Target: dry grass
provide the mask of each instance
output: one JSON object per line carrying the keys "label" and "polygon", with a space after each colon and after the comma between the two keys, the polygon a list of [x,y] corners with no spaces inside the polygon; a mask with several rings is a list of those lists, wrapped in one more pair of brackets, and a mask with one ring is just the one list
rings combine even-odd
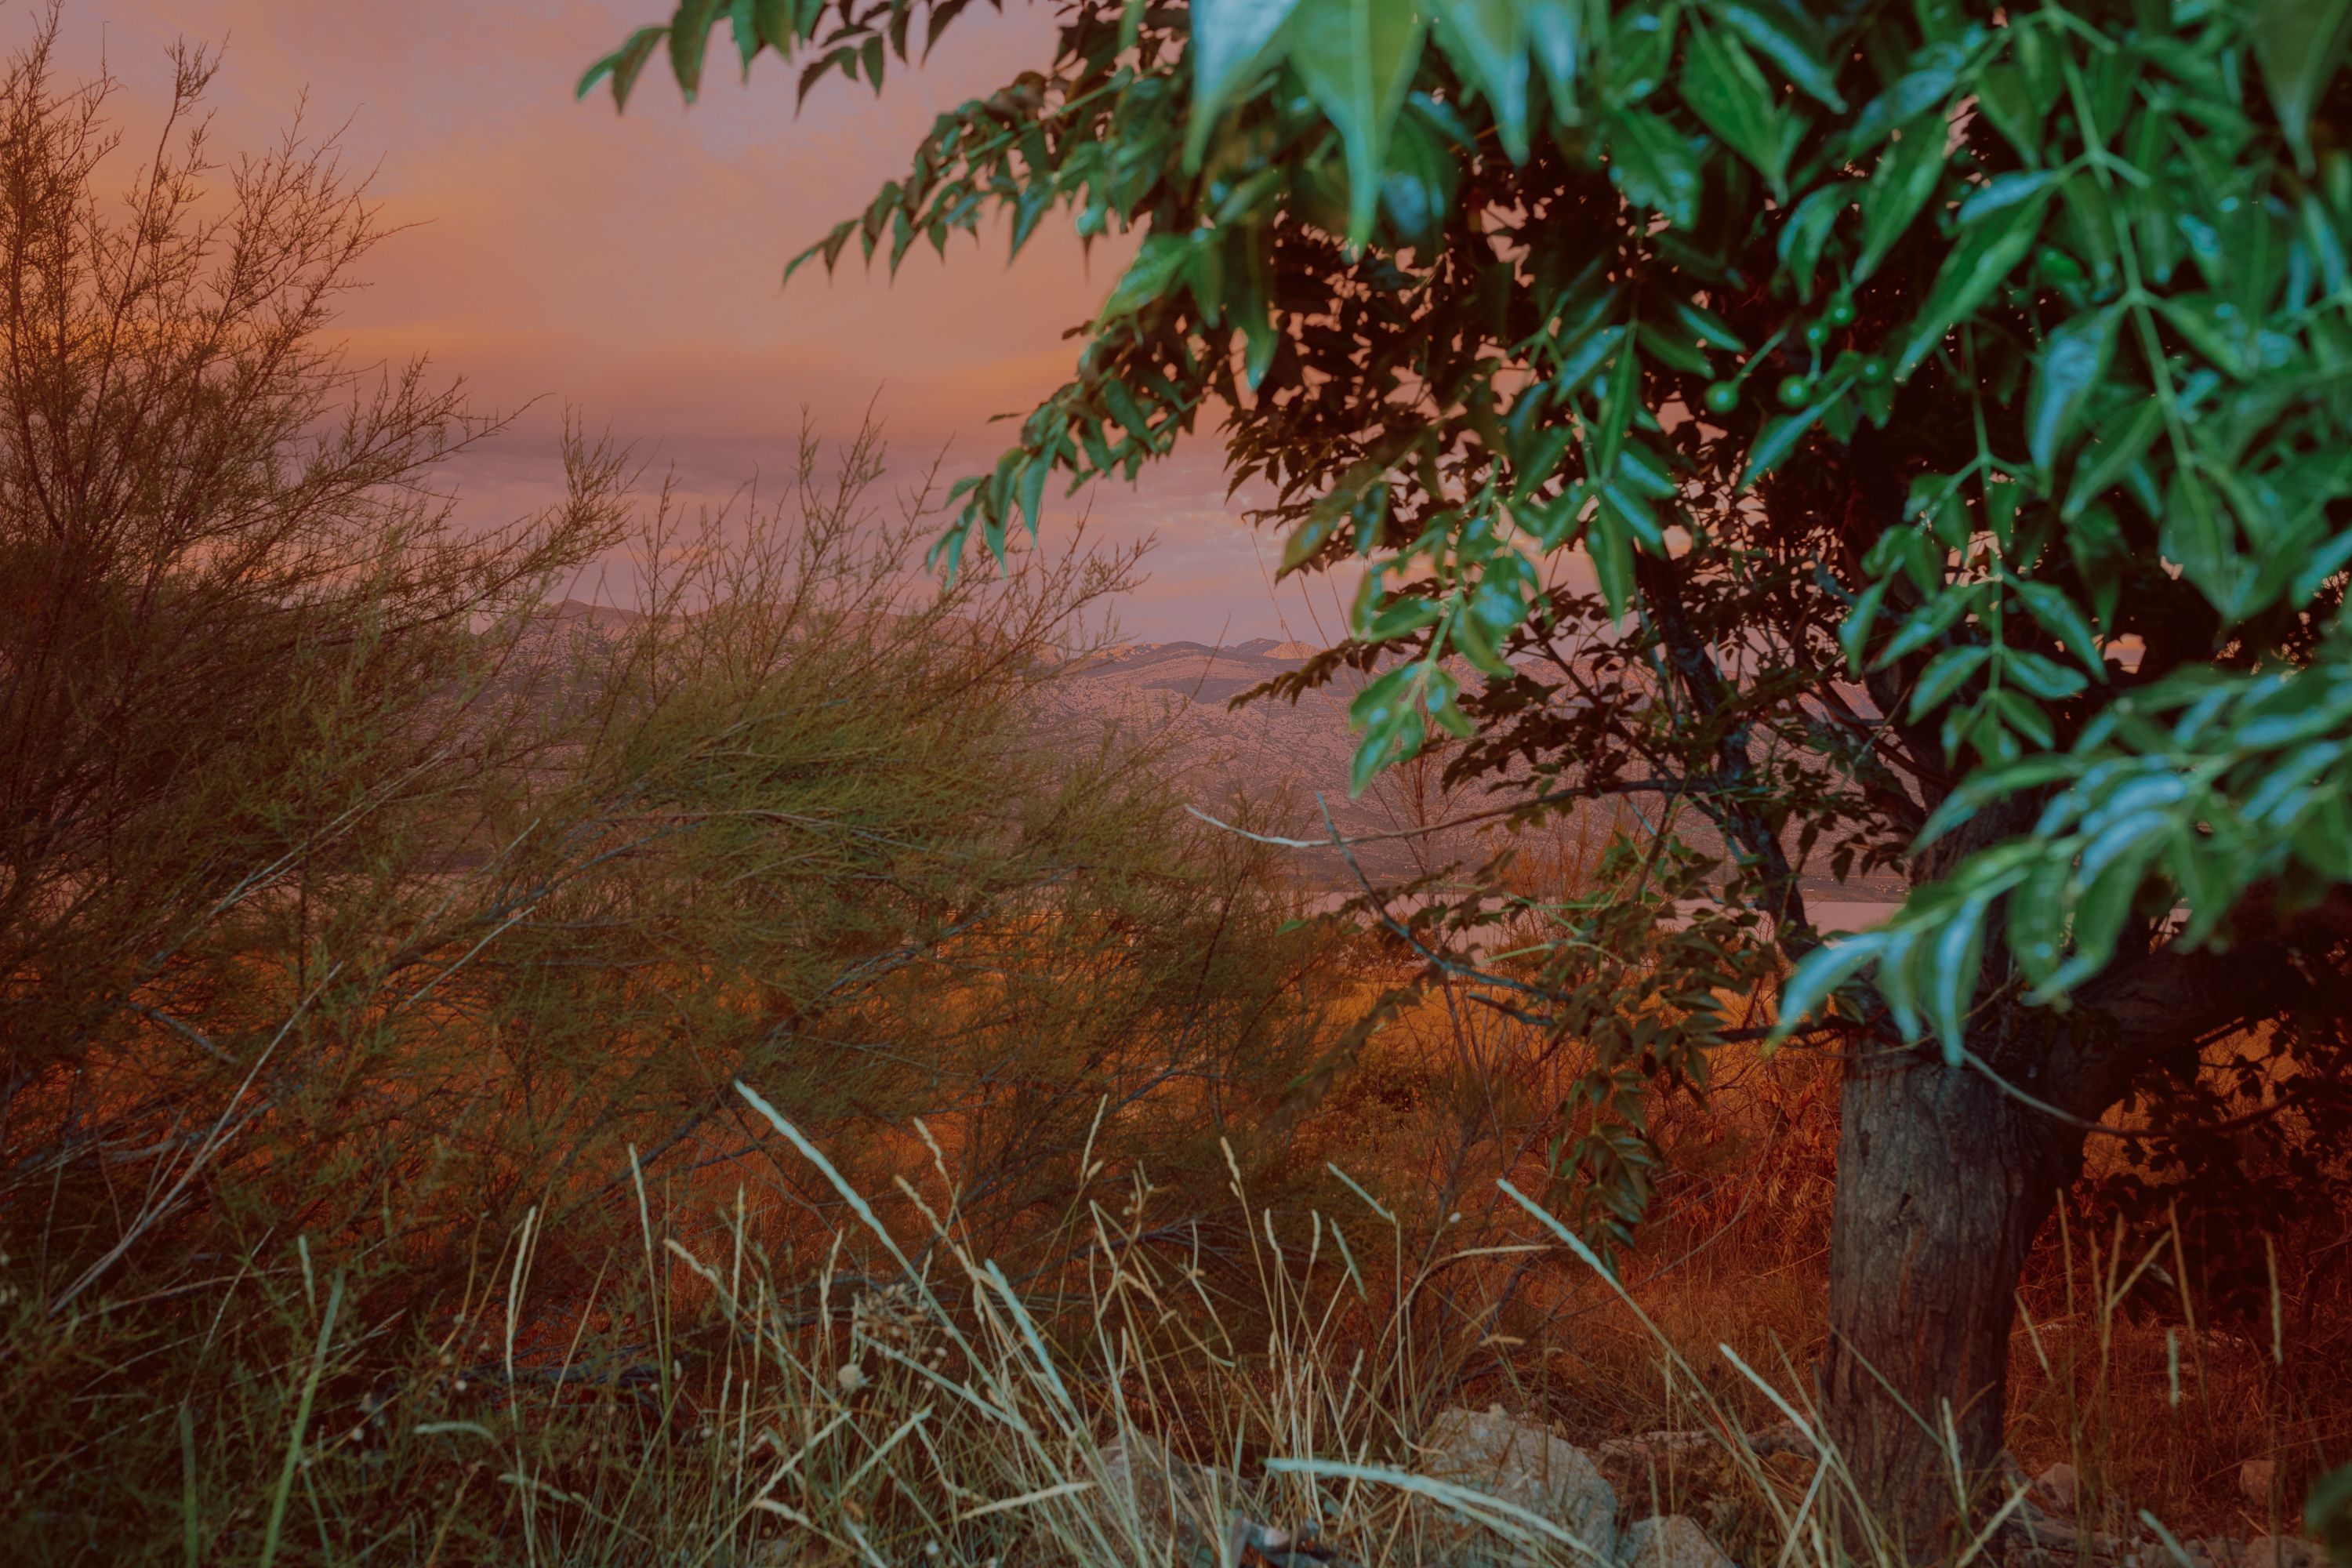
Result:
{"label": "dry grass", "polygon": [[[1439,1409],[1495,1404],[1587,1443],[1663,1428],[1706,1434],[1698,1447],[1605,1456],[1622,1519],[1687,1511],[1748,1563],[1853,1563],[1856,1510],[1833,1458],[1751,1452],[1738,1436],[1811,1417],[1810,1369],[1820,1344],[1829,1113],[1823,1065],[1786,1058],[1727,1074],[1712,1113],[1662,1125],[1684,1162],[1655,1228],[1618,1262],[1623,1290],[1485,1153],[1451,1160],[1453,1210],[1433,1211],[1428,1171],[1407,1163],[1308,1182],[1295,1163],[1262,1168],[1283,1201],[1263,1203],[1228,1151],[1223,1211],[1155,1185],[1146,1162],[1088,1144],[1073,1201],[1003,1254],[987,1251],[964,1215],[957,1156],[916,1125],[885,1185],[865,1189],[777,1110],[744,1095],[767,1131],[760,1182],[647,1180],[632,1163],[602,1215],[479,1231],[463,1289],[431,1304],[371,1290],[369,1260],[296,1237],[172,1303],[168,1354],[152,1305],[116,1298],[55,1320],[21,1295],[9,1303],[5,1391],[32,1430],[65,1390],[77,1421],[110,1426],[59,1447],[108,1475],[46,1470],[21,1430],[6,1526],[28,1562],[1144,1563],[1197,1561],[1201,1542],[1118,1484],[1159,1445],[1233,1479],[1207,1506],[1296,1531],[1370,1568],[1437,1561],[1474,1538],[1527,1563],[1580,1562],[1575,1547],[1468,1498],[1401,1484],[1427,1468],[1419,1439]],[[2183,1536],[2252,1535],[2292,1523],[2305,1477],[2342,1455],[2348,1403],[2337,1346],[2308,1338],[2344,1321],[2341,1300],[2278,1300],[2279,1365],[2266,1324],[2168,1321],[2129,1279],[2142,1254],[2084,1234],[2074,1218],[2037,1263],[2018,1342],[2013,1447],[2029,1470],[2064,1458],[2082,1470],[2087,1512],[2127,1530],[2147,1508]],[[2237,1495],[2240,1459],[2282,1458],[2274,1515]],[[1466,1098],[1435,1099],[1424,1082],[1398,1127],[1436,1139]],[[1306,1124],[1328,1138],[1371,1112],[1339,1096]],[[1411,1016],[1362,1065],[1375,1079],[1412,1037]],[[835,1218],[810,1223],[801,1192],[828,1196]]]}

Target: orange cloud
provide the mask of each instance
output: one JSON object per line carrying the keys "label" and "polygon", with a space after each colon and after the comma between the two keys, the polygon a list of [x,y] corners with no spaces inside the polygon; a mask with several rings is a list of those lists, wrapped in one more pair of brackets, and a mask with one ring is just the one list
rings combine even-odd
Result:
{"label": "orange cloud", "polygon": [[[1002,441],[988,416],[1022,410],[1065,378],[1073,353],[1060,332],[1090,313],[1126,258],[1125,246],[1097,246],[1091,257],[1050,224],[1010,268],[1002,240],[911,254],[896,284],[849,261],[836,279],[806,272],[781,289],[782,262],[897,174],[938,110],[997,87],[1048,47],[1053,17],[1041,8],[966,17],[927,65],[882,95],[832,79],[793,115],[794,70],[763,58],[747,87],[718,83],[689,110],[668,82],[650,79],[625,117],[603,95],[575,103],[571,89],[583,67],[665,6],[656,0],[413,0],[402,6],[267,0],[73,0],[63,59],[69,69],[111,69],[138,147],[168,84],[164,50],[176,37],[226,44],[213,95],[215,147],[226,152],[273,141],[299,110],[313,132],[335,130],[398,231],[374,255],[342,325],[357,353],[393,360],[425,352],[493,406],[543,401],[497,449],[469,456],[459,476],[470,509],[499,516],[543,500],[553,474],[552,430],[567,406],[677,468],[689,493],[718,496],[789,455],[803,406],[834,429],[851,426],[877,391],[904,468],[951,443],[950,461],[984,467]],[[1271,597],[1255,542],[1226,501],[1211,437],[1135,488],[1101,487],[1092,500],[1101,538],[1158,537],[1151,584],[1121,610],[1132,636],[1316,636],[1298,596]]]}

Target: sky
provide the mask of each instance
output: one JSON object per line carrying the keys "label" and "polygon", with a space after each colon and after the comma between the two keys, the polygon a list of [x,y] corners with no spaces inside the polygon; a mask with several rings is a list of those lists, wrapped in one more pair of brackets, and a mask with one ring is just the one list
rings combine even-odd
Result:
{"label": "sky", "polygon": [[[782,263],[899,174],[933,115],[1045,61],[1051,12],[1016,5],[1001,18],[977,7],[947,35],[927,68],[893,80],[883,95],[832,77],[794,113],[797,67],[763,55],[745,87],[726,73],[688,110],[657,60],[623,116],[604,92],[574,101],[578,74],[637,25],[667,15],[663,0],[68,0],[59,65],[70,78],[111,72],[131,150],[151,129],[169,82],[167,50],[175,37],[225,47],[209,99],[215,151],[260,150],[297,120],[314,134],[333,133],[397,232],[370,257],[339,329],[363,361],[425,354],[489,408],[529,407],[511,434],[465,458],[457,475],[466,515],[487,521],[528,512],[554,497],[557,429],[567,410],[631,443],[691,496],[714,500],[787,463],[804,408],[825,431],[847,434],[871,403],[886,418],[900,477],[942,452],[952,473],[988,468],[1004,441],[989,416],[1022,413],[1066,377],[1076,346],[1060,334],[1088,318],[1128,257],[1123,245],[1098,245],[1090,256],[1051,222],[1009,267],[1003,238],[912,252],[895,282],[848,259],[834,279],[812,267],[781,286]],[[1345,626],[1330,589],[1270,584],[1280,543],[1239,521],[1250,493],[1227,500],[1214,432],[1206,429],[1138,486],[1108,485],[1046,511],[1045,529],[1067,528],[1090,505],[1094,536],[1109,543],[1153,537],[1147,583],[1118,609],[1125,635],[1153,640],[1336,639]],[[30,33],[33,13],[18,8],[10,46]]]}

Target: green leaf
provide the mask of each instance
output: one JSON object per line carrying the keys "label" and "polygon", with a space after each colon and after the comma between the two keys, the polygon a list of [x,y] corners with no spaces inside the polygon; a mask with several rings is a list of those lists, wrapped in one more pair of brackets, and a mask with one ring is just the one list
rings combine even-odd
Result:
{"label": "green leaf", "polygon": [[1778,199],[1786,200],[1786,170],[1792,139],[1771,88],[1737,38],[1703,25],[1693,25],[1680,80],[1683,99],[1717,136],[1753,164],[1770,184]]}
{"label": "green leaf", "polygon": [[1393,640],[1423,629],[1442,618],[1444,611],[1436,602],[1423,597],[1409,595],[1392,599],[1382,605],[1356,629],[1359,641],[1380,642]]}
{"label": "green leaf", "polygon": [[2162,406],[2153,396],[2144,396],[2126,405],[2123,409],[2102,426],[2069,486],[2060,516],[2072,523],[2080,517],[2130,468],[2149,449],[2163,427]]}
{"label": "green leaf", "polygon": [[751,63],[762,46],[755,14],[755,0],[730,0],[729,14],[732,37],[737,47],[744,80],[748,83]]}
{"label": "green leaf", "polygon": [[1411,0],[1298,0],[1289,28],[1288,58],[1307,88],[1339,132],[1347,152],[1350,183],[1349,241],[1360,246],[1370,238],[1391,129],[1405,100],[1423,43],[1425,23]]}
{"label": "green leaf", "polygon": [[1973,190],[1961,203],[1955,215],[1956,223],[1964,227],[2054,188],[2061,183],[2057,175],[2046,170],[2006,172]]}
{"label": "green leaf", "polygon": [[2312,112],[2324,96],[2352,37],[2352,0],[2262,0],[2252,28],[2252,40],[2281,128],[2300,165],[2308,172],[2312,164],[2309,128]]}
{"label": "green leaf", "polygon": [[1458,700],[1459,681],[1453,672],[1433,662],[1425,667],[1426,673],[1422,684],[1423,704],[1432,720],[1452,735],[1466,739],[1475,733],[1475,724],[1462,711]]}
{"label": "green leaf", "polygon": [[1833,111],[1843,112],[1848,105],[1834,83],[1835,70],[1829,62],[1832,47],[1811,15],[1796,0],[1715,0],[1708,8],[1782,70],[1792,83]]}
{"label": "green leaf", "polygon": [[1600,485],[1598,491],[1602,515],[1613,518],[1623,529],[1629,537],[1654,553],[1664,554],[1666,548],[1664,533],[1653,506],[1640,495],[1622,484],[1612,481]]}
{"label": "green leaf", "polygon": [[1570,125],[1580,121],[1577,89],[1582,56],[1593,28],[1588,0],[1523,0],[1533,57],[1544,75],[1550,95],[1554,116]]}
{"label": "green leaf", "polygon": [[1354,756],[1350,777],[1350,795],[1360,795],[1374,776],[1392,761],[1416,754],[1425,733],[1423,701],[1429,664],[1418,662],[1398,666],[1370,681],[1349,706],[1350,721],[1364,736]]}
{"label": "green leaf", "polygon": [[1779,257],[1803,300],[1811,299],[1813,276],[1821,254],[1838,217],[1853,204],[1855,187],[1843,180],[1813,190],[1799,201],[1780,227],[1776,242]]}
{"label": "green leaf", "polygon": [[1044,487],[1053,467],[1050,458],[1041,457],[1031,459],[1022,469],[1016,487],[1016,499],[1030,534],[1034,539],[1037,532]]}
{"label": "green leaf", "polygon": [[1832,399],[1817,402],[1808,406],[1767,421],[1759,429],[1740,473],[1739,484],[1744,488],[1753,486],[1793,452],[1800,441],[1830,406]]}
{"label": "green leaf", "polygon": [[1963,232],[1940,269],[1913,327],[1895,369],[1895,380],[1905,380],[1938,347],[1947,334],[1982,303],[2031,252],[2050,200],[2045,193]]}
{"label": "green leaf", "polygon": [[[1286,544],[1280,574],[1287,575],[1309,560],[1325,543],[1342,522],[1356,515],[1370,498],[1384,505],[1385,497],[1381,488],[1386,467],[1377,459],[1368,458],[1352,465],[1312,507],[1306,521],[1294,530]],[[1367,596],[1378,594],[1378,576],[1367,576],[1362,590]],[[1370,603],[1360,599],[1360,609]]]}
{"label": "green leaf", "polygon": [[2133,813],[2111,823],[2083,849],[2077,875],[2084,889],[2076,905],[2074,932],[2077,950],[2057,978],[2069,984],[2103,968],[2114,953],[2116,942],[2147,874],[2148,863],[2173,826],[2172,814],[2161,808]]}
{"label": "green leaf", "polygon": [[1226,238],[1225,250],[1234,264],[1227,280],[1231,312],[1244,336],[1244,374],[1247,386],[1255,393],[1263,384],[1283,341],[1271,317],[1268,270],[1263,230],[1257,224],[1236,226]]}
{"label": "green leaf", "polygon": [[[1621,451],[1611,483],[1622,483],[1628,490],[1658,500],[1674,500],[1682,493],[1675,468],[1655,449],[1637,437],[1629,437]],[[1662,535],[1658,544],[1663,548]]]}
{"label": "green leaf", "polygon": [[1916,687],[1908,713],[1916,721],[1945,704],[1969,678],[1990,659],[1993,650],[1988,646],[1979,644],[1946,649],[1927,664]]}
{"label": "green leaf", "polygon": [[1933,955],[1927,1010],[1937,1032],[1948,1066],[1958,1068],[1962,1058],[1965,1044],[1965,1021],[1980,971],[1984,919],[1992,900],[1990,894],[1979,891],[1965,900],[1942,928],[1928,952]]}
{"label": "green leaf", "polygon": [[2037,468],[2047,475],[2082,413],[2085,400],[2106,374],[2122,306],[2116,305],[2068,319],[2050,333],[2037,360],[2024,411],[2030,455]]}
{"label": "green leaf", "polygon": [[1122,380],[1112,376],[1101,382],[1098,388],[1103,405],[1140,447],[1150,450],[1156,450],[1157,441],[1147,413]]}
{"label": "green leaf", "polygon": [[1508,552],[1496,558],[1469,596],[1452,627],[1454,644],[1479,668],[1490,675],[1508,677],[1512,668],[1501,654],[1507,637],[1526,620],[1528,590],[1541,591],[1525,558]]}
{"label": "green leaf", "polygon": [[668,52],[675,77],[688,103],[695,100],[698,89],[701,66],[717,11],[717,0],[680,0],[667,32]]}
{"label": "green leaf", "polygon": [[2016,687],[2003,686],[1993,690],[1990,695],[1993,705],[2006,726],[2036,748],[2046,750],[2055,742],[2055,732],[2053,724],[2040,705]]}
{"label": "green leaf", "polygon": [[1849,668],[1857,678],[1863,673],[1868,637],[1895,579],[1889,576],[1873,583],[1861,594],[1838,631],[1838,640]]}
{"label": "green leaf", "polygon": [[1607,16],[1604,52],[1601,57],[1607,68],[1603,83],[1611,108],[1619,110],[1642,102],[1664,84],[1675,53],[1681,8],[1654,4],[1621,4],[1602,8]]}
{"label": "green leaf", "polygon": [[1941,120],[1958,85],[1958,74],[1951,63],[1939,59],[1900,78],[1863,109],[1847,134],[1849,154],[1859,155],[1900,127],[1932,110]]}
{"label": "green leaf", "polygon": [[1677,300],[1673,306],[1673,315],[1698,340],[1712,346],[1735,353],[1744,353],[1747,345],[1735,331],[1719,315],[1690,300]]}
{"label": "green leaf", "polygon": [[2043,700],[2060,700],[2081,692],[2087,685],[2083,674],[2035,652],[2011,647],[2003,649],[2001,673],[2003,680]]}
{"label": "green leaf", "polygon": [[1193,248],[1189,239],[1156,234],[1146,238],[1136,258],[1109,293],[1097,319],[1096,331],[1119,318],[1133,313],[1161,297],[1183,270]]}
{"label": "green leaf", "polygon": [[2167,298],[2158,302],[2166,320],[2205,357],[2231,376],[2242,379],[2251,376],[2258,367],[2252,324],[2237,306],[2209,292]]}
{"label": "green leaf", "polygon": [[666,26],[651,26],[638,27],[621,47],[592,65],[578,81],[574,98],[584,98],[599,81],[609,76],[616,111],[625,108],[626,100],[644,67],[669,31]]}
{"label": "green leaf", "polygon": [[1702,378],[1711,377],[1712,367],[1704,349],[1691,338],[1653,320],[1640,324],[1639,339],[1644,352],[1656,362]]}
{"label": "green leaf", "polygon": [[1592,465],[1595,475],[1605,476],[1612,472],[1638,407],[1640,385],[1640,356],[1638,340],[1630,336],[1622,342],[1609,372],[1604,395],[1592,436],[1595,445]]}
{"label": "green leaf", "polygon": [[1443,242],[1444,225],[1452,210],[1461,171],[1461,162],[1411,108],[1395,124],[1391,150],[1381,176],[1381,202],[1393,226],[1406,244],[1421,251],[1432,251]]}
{"label": "green leaf", "polygon": [[751,7],[759,38],[781,55],[787,53],[799,36],[793,23],[793,6],[791,0],[751,0]]}
{"label": "green leaf", "polygon": [[1885,953],[1888,941],[1883,932],[1871,932],[1822,944],[1800,961],[1781,991],[1779,1014],[1771,1037],[1774,1041],[1783,1039],[1824,1003],[1840,987]]}
{"label": "green leaf", "polygon": [[2158,529],[2159,548],[2214,605],[2227,615],[2242,562],[2236,550],[2236,528],[2219,497],[2189,469],[2178,470],[2167,490]]}
{"label": "green leaf", "polygon": [[1939,115],[1927,115],[1912,121],[1899,131],[1861,196],[1864,217],[1864,246],[1853,274],[1857,281],[1869,277],[1907,229],[1935,191],[1945,166],[1944,128]]}
{"label": "green leaf", "polygon": [[2012,583],[2011,588],[2034,620],[2084,666],[2095,679],[2105,681],[2107,673],[2100,658],[2097,634],[2092,623],[2063,589],[2047,581],[2027,580]]}
{"label": "green leaf", "polygon": [[1923,647],[1945,633],[1971,608],[1976,595],[1967,586],[1954,584],[1916,608],[1874,661],[1874,668],[1882,668]]}
{"label": "green leaf", "polygon": [[1572,439],[1572,431],[1564,425],[1543,426],[1512,446],[1510,455],[1513,470],[1513,495],[1524,498],[1551,479]]}
{"label": "green leaf", "polygon": [[1519,0],[1437,0],[1435,37],[1465,79],[1475,87],[1487,102],[1507,155],[1516,163],[1523,163],[1530,153],[1528,124],[1529,72],[1528,16]]}
{"label": "green leaf", "polygon": [[1192,36],[1190,51],[1194,83],[1185,152],[1186,169],[1196,172],[1227,100],[1268,63],[1276,36],[1297,5],[1297,0],[1193,0],[1189,15]]}
{"label": "green leaf", "polygon": [[1622,616],[1631,602],[1633,590],[1633,542],[1630,531],[1616,510],[1602,505],[1594,513],[1585,530],[1585,545],[1593,563],[1597,583],[1611,616]]}
{"label": "green leaf", "polygon": [[1681,132],[1665,118],[1643,109],[1628,109],[1616,115],[1609,142],[1610,174],[1630,200],[1665,216],[1676,227],[1688,228],[1696,223],[1701,174],[1696,152]]}
{"label": "green leaf", "polygon": [[2000,64],[1989,67],[1977,77],[1979,102],[1988,118],[2029,164],[2038,164],[2044,156],[2040,136],[2042,117],[2021,69],[2013,65]]}

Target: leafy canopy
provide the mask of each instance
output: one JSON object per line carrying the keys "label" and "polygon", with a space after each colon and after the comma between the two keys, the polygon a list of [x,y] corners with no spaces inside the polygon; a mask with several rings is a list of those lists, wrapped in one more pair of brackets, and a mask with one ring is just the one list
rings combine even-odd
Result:
{"label": "leafy canopy", "polygon": [[[2252,889],[2307,904],[2352,875],[2352,645],[2340,616],[2352,542],[2352,153],[2339,143],[2348,0],[1066,0],[1052,62],[939,118],[907,174],[797,259],[887,257],[1004,220],[1015,250],[1057,209],[1086,237],[1129,232],[1139,248],[1088,330],[1074,378],[1033,412],[991,472],[966,481],[944,556],[1034,526],[1046,485],[1135,472],[1218,409],[1236,477],[1272,479],[1288,571],[1363,560],[1351,646],[1316,661],[1305,679],[1362,668],[1357,786],[1441,731],[1466,739],[1457,768],[1531,772],[1537,805],[1650,787],[1701,808],[1732,851],[1731,900],[1770,912],[1798,969],[1783,1016],[1794,1020],[1866,968],[1906,1035],[1935,1034],[1959,1061],[1990,930],[2037,999],[2055,999],[2109,964],[2134,922],[2185,903],[2188,944],[2215,941]],[[799,63],[802,95],[832,72],[881,86],[888,63],[935,44],[967,0],[688,0],[588,72],[624,100],[658,49],[691,95],[724,21],[744,71],[765,51]],[[1797,878],[1824,841],[1836,874],[1906,858],[1926,887],[1880,931],[1817,946]]]}

